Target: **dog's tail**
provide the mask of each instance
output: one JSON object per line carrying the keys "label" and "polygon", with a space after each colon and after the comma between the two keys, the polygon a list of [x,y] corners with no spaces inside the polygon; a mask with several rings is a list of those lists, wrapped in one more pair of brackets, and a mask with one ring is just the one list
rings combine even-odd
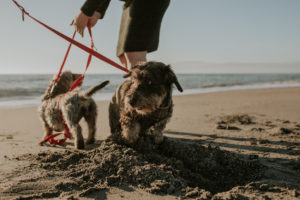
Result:
{"label": "dog's tail", "polygon": [[92,87],[89,89],[85,91],[84,90],[84,95],[87,96],[92,96],[94,93],[103,88],[109,83],[108,79],[107,81],[105,81],[97,85]]}

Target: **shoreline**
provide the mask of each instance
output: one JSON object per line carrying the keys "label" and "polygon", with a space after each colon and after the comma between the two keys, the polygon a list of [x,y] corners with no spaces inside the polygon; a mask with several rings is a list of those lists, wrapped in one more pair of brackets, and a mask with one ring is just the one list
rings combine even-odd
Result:
{"label": "shoreline", "polygon": [[[192,89],[187,89],[182,92],[184,93],[181,93],[174,88],[173,92],[173,96],[179,96],[192,95],[212,93],[227,92],[233,91],[254,90],[276,89],[285,88],[295,88],[300,87],[300,83],[289,83],[281,84],[283,83],[280,83],[276,84],[258,84],[240,85],[236,85],[224,87],[211,87]],[[0,98],[0,109],[22,108],[26,108],[35,107],[40,105],[40,96],[36,97],[30,97],[26,96],[25,99],[21,99],[21,100],[13,98],[7,98],[7,100],[1,100]],[[102,92],[94,94],[94,98],[96,102],[101,101],[110,101],[114,93],[100,93]],[[17,98],[21,98],[23,97],[19,97]]]}

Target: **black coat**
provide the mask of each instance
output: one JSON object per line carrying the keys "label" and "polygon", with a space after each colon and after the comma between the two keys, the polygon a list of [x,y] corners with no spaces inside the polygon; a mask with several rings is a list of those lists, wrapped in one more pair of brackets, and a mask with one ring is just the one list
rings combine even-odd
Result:
{"label": "black coat", "polygon": [[[157,50],[159,43],[159,38],[161,23],[165,12],[168,7],[170,0],[122,0],[126,2],[123,7],[123,11],[120,28],[119,35],[117,50],[117,56],[121,55],[125,52],[140,51],[144,51],[151,52]],[[95,11],[101,12],[101,18],[103,18],[110,2],[110,0],[86,0],[80,11],[91,17]]]}

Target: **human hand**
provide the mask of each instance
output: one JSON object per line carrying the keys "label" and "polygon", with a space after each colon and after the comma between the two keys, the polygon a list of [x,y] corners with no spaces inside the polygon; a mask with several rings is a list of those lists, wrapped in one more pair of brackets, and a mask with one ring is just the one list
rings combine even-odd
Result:
{"label": "human hand", "polygon": [[100,13],[96,11],[95,11],[93,15],[89,18],[89,23],[91,26],[91,27],[95,26],[98,20],[99,18],[100,20],[101,14],[102,13]]}
{"label": "human hand", "polygon": [[83,37],[84,35],[84,30],[87,25],[89,21],[89,17],[82,12],[81,12],[72,20],[71,25],[74,25],[75,30]]}

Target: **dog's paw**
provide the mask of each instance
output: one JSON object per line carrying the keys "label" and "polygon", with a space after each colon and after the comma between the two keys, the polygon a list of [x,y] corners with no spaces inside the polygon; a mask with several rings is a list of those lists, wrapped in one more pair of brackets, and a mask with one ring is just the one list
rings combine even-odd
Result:
{"label": "dog's paw", "polygon": [[122,133],[122,137],[125,142],[125,143],[130,144],[128,145],[134,144],[136,143],[139,137],[139,134],[141,129],[141,125],[138,123],[132,123],[131,125],[127,127],[123,127]]}
{"label": "dog's paw", "polygon": [[95,142],[95,138],[88,138],[86,142],[86,144],[94,144]]}
{"label": "dog's paw", "polygon": [[123,135],[122,139],[124,143],[130,146],[136,144],[136,142],[137,142],[139,137],[124,137]]}
{"label": "dog's paw", "polygon": [[82,141],[78,142],[76,142],[75,145],[76,149],[84,149],[84,142]]}

